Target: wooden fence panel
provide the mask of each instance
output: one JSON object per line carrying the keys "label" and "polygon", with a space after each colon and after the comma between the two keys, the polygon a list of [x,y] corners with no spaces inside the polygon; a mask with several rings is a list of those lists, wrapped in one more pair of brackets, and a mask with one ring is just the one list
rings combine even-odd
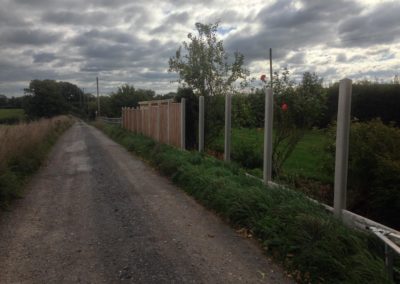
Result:
{"label": "wooden fence panel", "polygon": [[180,125],[181,127],[180,118],[180,104],[178,103],[174,103],[170,104],[170,125],[174,127],[170,127],[170,144],[176,146],[176,147],[180,147]]}
{"label": "wooden fence panel", "polygon": [[142,106],[142,108],[133,108],[123,107],[121,112],[122,114],[122,127],[130,131],[150,137],[153,139],[162,143],[169,144],[174,146],[180,148],[181,140],[181,104],[169,102],[167,104],[149,105]]}
{"label": "wooden fence panel", "polygon": [[168,112],[167,114],[168,109],[168,105],[160,105],[160,112],[159,116],[160,122],[160,134],[159,141],[162,143],[168,144],[168,136],[167,138],[168,132],[168,120],[167,122],[168,116]]}
{"label": "wooden fence panel", "polygon": [[151,137],[155,140],[157,140],[157,116],[158,106],[150,106],[150,137]]}

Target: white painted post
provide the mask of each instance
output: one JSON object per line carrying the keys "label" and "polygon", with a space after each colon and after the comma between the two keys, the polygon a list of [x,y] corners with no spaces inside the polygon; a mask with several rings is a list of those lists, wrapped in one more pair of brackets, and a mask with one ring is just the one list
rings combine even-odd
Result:
{"label": "white painted post", "polygon": [[170,142],[170,101],[168,101],[167,108],[167,143],[169,146]]}
{"label": "white painted post", "polygon": [[226,161],[230,161],[231,143],[231,94],[226,94],[225,99],[225,131],[224,156],[224,160]]}
{"label": "white painted post", "polygon": [[180,104],[181,109],[181,113],[180,117],[181,121],[181,149],[183,149],[183,151],[186,147],[185,140],[186,120],[185,122],[186,117],[185,115],[186,109],[186,105],[185,107],[186,102],[185,98],[182,98],[181,101],[181,106]]}
{"label": "white painted post", "polygon": [[272,140],[273,120],[273,92],[271,88],[264,89],[265,95],[265,116],[264,121],[264,142],[263,165],[263,178],[264,184],[268,185],[268,182],[272,181],[272,144],[273,138]]}
{"label": "white painted post", "polygon": [[335,166],[334,193],[334,215],[340,218],[342,217],[342,210],[346,208],[347,183],[348,165],[348,151],[349,143],[350,121],[351,104],[352,82],[350,79],[345,78],[340,81],[339,90],[338,112],[337,119],[336,149]]}
{"label": "white painted post", "polygon": [[199,152],[203,152],[204,150],[204,96],[200,96],[199,99]]}

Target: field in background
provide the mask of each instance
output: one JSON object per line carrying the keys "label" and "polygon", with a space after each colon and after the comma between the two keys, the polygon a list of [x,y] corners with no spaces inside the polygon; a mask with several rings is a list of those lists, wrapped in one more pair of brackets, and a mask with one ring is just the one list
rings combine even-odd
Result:
{"label": "field in background", "polygon": [[[299,177],[316,180],[329,183],[332,179],[332,177],[327,176],[323,169],[324,148],[328,139],[323,130],[309,130],[298,144],[289,158],[284,164],[283,169],[284,175],[290,177]],[[234,128],[232,131],[232,160],[239,163],[243,166],[249,169],[253,169],[257,168],[262,169],[263,161],[263,129]],[[224,138],[221,134],[209,147],[210,150],[223,153],[224,149]]]}
{"label": "field in background", "polygon": [[0,124],[9,124],[16,123],[25,119],[25,113],[23,109],[0,109]]}
{"label": "field in background", "polygon": [[73,118],[66,116],[60,116],[54,118],[41,120],[29,123],[22,123],[14,125],[0,125],[0,207],[5,206],[14,198],[19,197],[19,192],[27,178],[39,168],[48,151],[55,142],[58,137],[73,123]]}

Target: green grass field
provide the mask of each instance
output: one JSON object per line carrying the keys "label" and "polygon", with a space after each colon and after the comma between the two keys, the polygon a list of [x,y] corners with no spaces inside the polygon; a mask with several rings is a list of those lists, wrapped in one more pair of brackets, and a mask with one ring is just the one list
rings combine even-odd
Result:
{"label": "green grass field", "polygon": [[[325,173],[323,169],[323,162],[325,153],[324,150],[328,137],[323,130],[309,130],[304,136],[283,166],[283,171],[284,175],[292,177],[301,177],[329,183],[333,179]],[[257,129],[237,128],[232,130],[232,160],[237,162],[248,168],[262,168],[263,150],[263,129]],[[218,152],[223,152],[224,139],[223,135],[215,140],[208,148]]]}
{"label": "green grass field", "polygon": [[0,123],[15,123],[25,118],[25,114],[23,109],[0,109]]}
{"label": "green grass field", "polygon": [[325,182],[329,182],[333,179],[325,173],[323,169],[324,156],[326,155],[324,148],[328,141],[328,137],[323,130],[312,130],[307,132],[303,138],[298,144],[292,154],[284,164],[283,169],[285,173],[313,179]]}

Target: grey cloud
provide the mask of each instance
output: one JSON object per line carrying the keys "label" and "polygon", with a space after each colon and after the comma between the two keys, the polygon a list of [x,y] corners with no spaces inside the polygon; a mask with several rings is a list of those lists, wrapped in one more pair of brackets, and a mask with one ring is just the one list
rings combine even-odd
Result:
{"label": "grey cloud", "polygon": [[305,54],[300,52],[298,53],[297,53],[286,60],[287,63],[294,64],[302,64],[304,63],[305,55]]}
{"label": "grey cloud", "polygon": [[25,19],[21,17],[17,17],[12,13],[4,9],[1,9],[0,12],[0,23],[2,27],[5,27],[10,26],[15,28],[16,27],[25,27],[29,24],[25,21]]}
{"label": "grey cloud", "polygon": [[345,53],[341,53],[337,55],[336,58],[336,62],[345,62],[347,61],[347,57]]}
{"label": "grey cloud", "polygon": [[390,60],[396,58],[396,54],[394,53],[393,53],[386,52],[382,54],[379,60],[383,61],[386,60]]}
{"label": "grey cloud", "polygon": [[[297,28],[305,25],[306,26],[320,22],[335,22],[344,17],[351,15],[357,14],[361,12],[361,7],[354,2],[344,0],[334,1],[306,0],[301,1],[303,7],[297,10],[293,5],[293,1],[289,0],[280,0],[274,4],[265,8],[259,13],[258,18],[268,25],[267,27],[290,28]],[[322,28],[319,26],[315,28]]]}
{"label": "grey cloud", "polygon": [[81,9],[83,8],[104,7],[104,8],[111,7],[115,9],[118,8],[122,8],[126,6],[130,5],[130,1],[122,0],[115,0],[111,1],[107,0],[87,0],[83,1],[79,0],[71,0],[67,1],[61,0],[12,0],[17,4],[21,6],[28,7],[40,10],[44,8],[55,8],[62,9],[67,8],[71,9],[71,7],[77,7]]}
{"label": "grey cloud", "polygon": [[360,15],[356,15],[346,20],[339,25],[338,32],[341,45],[346,46],[370,46],[376,44],[390,43],[400,39],[400,27],[399,23],[400,7],[400,3],[396,1],[388,2],[377,5],[375,9],[365,14]]}
{"label": "grey cloud", "polygon": [[234,35],[226,41],[230,49],[237,49],[243,52],[246,58],[252,60],[257,60],[266,58],[266,50],[270,47],[277,50],[275,53],[275,58],[282,58],[290,51],[295,51],[300,48],[330,41],[334,34],[335,28],[339,19],[347,17],[352,13],[356,14],[361,12],[362,8],[358,6],[355,2],[349,2],[344,0],[336,1],[322,1],[312,0],[302,1],[303,7],[300,9],[295,9],[291,0],[281,0],[261,10],[256,19],[262,23],[261,29],[256,34],[250,34],[244,31]]}
{"label": "grey cloud", "polygon": [[186,23],[189,19],[189,13],[187,12],[177,12],[171,14],[157,27],[151,30],[152,35],[153,34],[158,34],[165,33],[171,30],[173,26],[179,24],[181,25]]}
{"label": "grey cloud", "polygon": [[54,61],[56,58],[55,54],[53,53],[47,53],[43,52],[45,53],[38,53],[33,55],[33,62],[36,63],[46,63]]}
{"label": "grey cloud", "polygon": [[124,32],[119,31],[111,29],[105,30],[92,29],[82,33],[78,35],[72,39],[72,43],[78,46],[93,45],[101,45],[105,42],[115,42],[121,44],[132,44],[136,43],[137,39],[135,35],[130,33]]}
{"label": "grey cloud", "polygon": [[330,67],[328,68],[327,68],[321,72],[318,73],[319,77],[323,78],[327,78],[334,77],[337,73],[337,69],[334,67]]}
{"label": "grey cloud", "polygon": [[1,34],[2,43],[11,43],[21,45],[41,45],[53,43],[60,39],[61,35],[52,32],[36,29],[8,29]]}
{"label": "grey cloud", "polygon": [[188,12],[175,12],[168,16],[167,20],[164,22],[167,24],[182,24],[186,23],[189,19],[189,17],[190,17]]}
{"label": "grey cloud", "polygon": [[367,55],[374,55],[386,53],[388,53],[392,50],[389,48],[381,48],[379,49],[368,49],[366,52]]}
{"label": "grey cloud", "polygon": [[399,73],[398,72],[398,69],[400,66],[396,67],[398,68],[394,67],[389,69],[383,70],[376,70],[360,71],[353,73],[349,75],[350,78],[359,79],[363,79],[370,78],[368,79],[381,78],[393,78],[395,74]]}
{"label": "grey cloud", "polygon": [[[327,1],[319,0],[296,0],[302,4],[300,8],[296,8],[293,0],[280,0],[259,10],[257,6],[243,5],[242,10],[235,10],[238,6],[236,2],[232,6],[221,0],[212,1],[176,0],[161,2],[153,0],[142,1],[114,0],[4,0],[0,15],[0,75],[1,89],[37,78],[51,78],[60,80],[79,81],[83,87],[94,87],[94,77],[101,76],[105,79],[103,90],[109,90],[122,82],[128,82],[143,86],[168,88],[170,82],[176,74],[165,73],[168,66],[168,58],[174,54],[181,41],[186,39],[184,32],[181,38],[176,39],[176,33],[182,34],[182,30],[190,31],[196,21],[211,23],[221,19],[221,34],[226,34],[227,30],[234,29],[225,40],[225,46],[228,52],[239,51],[245,55],[246,63],[256,60],[268,58],[268,48],[273,47],[274,66],[289,64],[299,75],[304,71],[305,49],[321,48],[336,55],[336,62],[355,62],[364,58],[351,56],[354,51],[348,53],[330,49],[333,41],[337,47],[359,46],[363,49],[358,55],[364,55],[380,64],[380,60],[396,60],[397,46],[381,46],[369,47],[377,42],[384,43],[395,42],[400,32],[396,21],[400,4],[394,2],[377,5],[374,11],[364,10],[362,1],[350,0]],[[310,69],[318,67],[318,71],[322,70],[320,75],[335,77],[336,68],[330,68],[333,57],[326,65],[322,65],[324,58],[311,56],[307,62]],[[376,34],[382,34],[382,39],[377,40]]]}
{"label": "grey cloud", "polygon": [[177,77],[176,74],[167,72],[158,72],[153,71],[149,72],[146,72],[140,73],[140,77],[144,79],[150,79],[155,80],[166,79],[171,80],[176,78]]}
{"label": "grey cloud", "polygon": [[69,25],[105,25],[111,23],[110,14],[102,11],[87,12],[80,13],[71,11],[51,11],[46,13],[42,16],[42,20],[46,22],[62,25],[68,24]]}
{"label": "grey cloud", "polygon": [[23,64],[4,61],[0,61],[0,82],[6,83],[11,82],[29,81],[33,79],[50,79],[57,78],[58,74],[56,70],[39,70],[33,65],[27,65]]}
{"label": "grey cloud", "polygon": [[230,9],[223,9],[210,14],[206,19],[206,23],[214,23],[217,21],[221,21],[221,23],[226,24],[237,24],[239,20],[240,21],[244,19],[245,17],[244,15],[239,13],[234,10]]}
{"label": "grey cloud", "polygon": [[348,61],[350,62],[354,62],[361,61],[367,58],[365,57],[367,56],[359,55],[354,55],[356,56],[352,56]]}

